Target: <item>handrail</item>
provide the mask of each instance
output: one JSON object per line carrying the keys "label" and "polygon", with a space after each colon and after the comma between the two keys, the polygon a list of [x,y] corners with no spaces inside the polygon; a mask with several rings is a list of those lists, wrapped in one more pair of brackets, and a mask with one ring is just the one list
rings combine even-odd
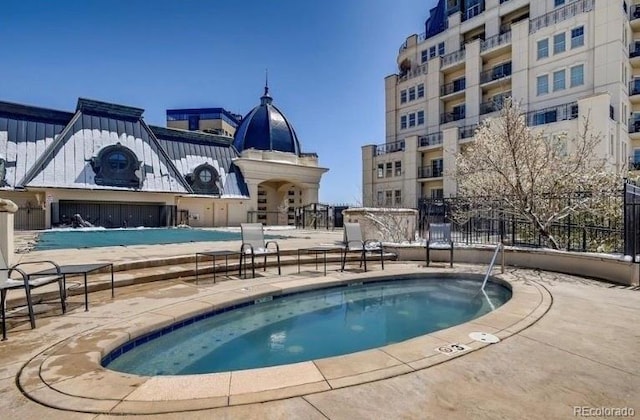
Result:
{"label": "handrail", "polygon": [[499,251],[502,250],[504,254],[504,245],[500,242],[496,247],[496,248],[489,266],[486,273],[484,280],[481,287],[481,291],[483,291],[484,292],[486,284],[488,280],[490,274],[495,264],[496,259]]}

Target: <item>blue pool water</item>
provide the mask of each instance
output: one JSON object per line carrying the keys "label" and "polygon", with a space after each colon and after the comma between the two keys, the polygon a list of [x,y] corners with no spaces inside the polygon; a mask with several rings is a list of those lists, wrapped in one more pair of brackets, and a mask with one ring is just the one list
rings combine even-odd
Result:
{"label": "blue pool water", "polygon": [[478,293],[481,284],[479,280],[455,278],[421,278],[380,282],[318,290],[280,297],[264,302],[246,305],[220,313],[160,331],[124,345],[110,353],[103,361],[104,365],[113,370],[143,375],[176,375],[220,372],[286,364],[350,353],[401,341],[469,321],[490,311],[492,303],[496,308],[511,298],[511,291],[506,287],[490,282],[486,288],[488,298]]}
{"label": "blue pool water", "polygon": [[84,248],[154,244],[183,243],[188,242],[241,240],[240,233],[213,230],[170,228],[135,228],[131,229],[66,230],[56,231],[48,231],[39,234],[34,250],[42,250],[76,248]]}

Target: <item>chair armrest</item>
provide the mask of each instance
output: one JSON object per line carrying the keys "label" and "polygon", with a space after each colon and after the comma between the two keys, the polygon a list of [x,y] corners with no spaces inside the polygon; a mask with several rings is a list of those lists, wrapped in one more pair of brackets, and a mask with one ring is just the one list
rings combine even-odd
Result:
{"label": "chair armrest", "polygon": [[[57,275],[61,275],[60,266],[54,262],[49,260],[43,260],[39,261],[22,262],[13,266],[11,269],[17,269],[16,271],[23,273],[22,269],[18,269],[18,267],[26,265],[42,264],[43,263],[51,264],[55,269]],[[32,274],[27,274],[28,277]],[[48,275],[53,275],[51,274],[45,274]]]}
{"label": "chair armrest", "polygon": [[246,252],[245,249],[247,246],[249,249],[251,254],[254,254],[254,250],[252,245],[247,243],[242,243],[240,251],[241,254],[243,254]]}
{"label": "chair armrest", "polygon": [[9,268],[8,271],[7,275],[10,279],[13,271],[15,271],[19,273],[22,277],[25,283],[25,287],[28,283],[28,274],[23,270],[19,268],[17,268],[17,264],[16,266]]}
{"label": "chair armrest", "polygon": [[274,244],[276,248],[276,250],[279,254],[279,246],[277,242],[275,241],[267,241],[265,244],[265,248],[268,249],[269,245],[270,244]]}

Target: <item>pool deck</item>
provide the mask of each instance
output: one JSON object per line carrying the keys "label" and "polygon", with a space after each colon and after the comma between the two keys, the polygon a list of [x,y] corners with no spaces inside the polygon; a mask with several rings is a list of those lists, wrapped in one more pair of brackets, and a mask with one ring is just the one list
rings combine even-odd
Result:
{"label": "pool deck", "polygon": [[[545,419],[574,417],[574,407],[632,407],[640,417],[640,291],[562,274],[511,268],[503,275],[495,275],[513,285],[514,298],[496,311],[463,325],[378,349],[287,366],[184,378],[168,377],[147,378],[115,373],[97,366],[101,353],[140,333],[224,304],[316,285],[355,281],[365,277],[412,273],[482,273],[485,267],[456,264],[453,269],[437,264],[427,269],[416,263],[387,263],[383,272],[376,261],[366,275],[355,268],[340,274],[337,263],[330,263],[327,277],[316,271],[314,264],[306,264],[299,275],[295,265],[284,266],[282,277],[272,267],[255,279],[232,278],[215,284],[209,279],[196,285],[190,277],[119,287],[113,300],[107,290],[90,293],[90,311],[84,313],[81,296],[72,296],[68,314],[36,316],[38,328],[32,331],[24,321],[9,329],[9,340],[0,344],[0,413],[8,418],[30,418],[100,419],[136,413],[132,418],[308,418],[312,419],[431,418],[518,418]],[[62,264],[162,259],[213,249],[233,249],[240,245],[233,242],[42,251],[18,255],[22,261],[50,258]],[[279,241],[283,249],[295,249],[339,240],[342,232],[319,232],[293,231],[290,238]],[[483,331],[502,337],[501,343],[488,345],[470,340],[468,332]],[[465,344],[471,349],[448,356],[435,349],[453,343]],[[116,282],[136,276],[136,270],[116,272]],[[145,273],[162,268],[139,269]]]}

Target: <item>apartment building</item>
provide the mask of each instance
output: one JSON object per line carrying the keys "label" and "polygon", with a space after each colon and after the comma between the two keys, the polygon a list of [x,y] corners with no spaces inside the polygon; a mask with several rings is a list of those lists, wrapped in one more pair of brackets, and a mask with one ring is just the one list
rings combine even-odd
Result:
{"label": "apartment building", "polygon": [[416,207],[421,198],[449,197],[456,195],[456,181],[448,175],[455,169],[455,157],[473,138],[475,129],[482,120],[497,115],[505,98],[511,96],[523,106],[529,126],[542,130],[549,136],[565,133],[574,136],[583,125],[584,117],[589,119],[591,128],[601,139],[597,152],[607,158],[611,168],[640,167],[640,5],[620,0],[438,0],[425,23],[425,33],[411,35],[401,45],[397,57],[398,73],[385,77],[386,136],[384,144],[363,146],[363,205]]}
{"label": "apartment building", "polygon": [[223,108],[191,108],[189,109],[172,109],[166,110],[167,127],[192,131],[201,131],[206,133],[229,137],[233,137],[242,119],[241,115],[232,113]]}

